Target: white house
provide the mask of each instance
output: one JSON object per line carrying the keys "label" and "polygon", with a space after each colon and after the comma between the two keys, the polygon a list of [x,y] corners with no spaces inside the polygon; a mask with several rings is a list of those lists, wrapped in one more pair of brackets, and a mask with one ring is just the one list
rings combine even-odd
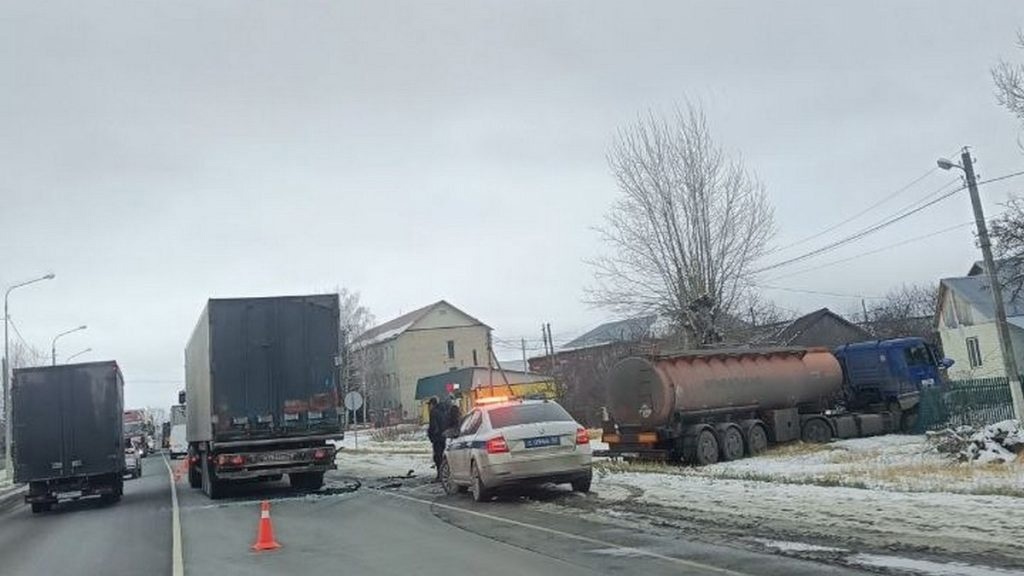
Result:
{"label": "white house", "polygon": [[[967,276],[940,280],[939,299],[936,321],[945,356],[954,360],[956,364],[948,371],[952,380],[1006,376],[995,322],[994,305],[990,283],[980,264],[975,264]],[[1014,298],[1014,290],[1003,288],[1004,304],[1010,328],[1012,345],[1019,370],[1024,368],[1024,294]]]}
{"label": "white house", "polygon": [[374,327],[358,337],[353,344],[358,360],[364,367],[369,406],[372,411],[386,411],[393,419],[410,419],[419,417],[418,406],[415,397],[417,382],[420,378],[467,367],[490,366],[490,327],[447,302],[441,300]]}

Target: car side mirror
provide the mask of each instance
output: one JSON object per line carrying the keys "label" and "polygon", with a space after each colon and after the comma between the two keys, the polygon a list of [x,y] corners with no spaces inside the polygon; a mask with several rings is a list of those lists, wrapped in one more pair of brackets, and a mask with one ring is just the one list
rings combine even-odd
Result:
{"label": "car side mirror", "polygon": [[444,437],[449,439],[453,439],[459,436],[459,430],[454,428],[448,428],[443,433]]}
{"label": "car side mirror", "polygon": [[943,358],[940,362],[940,366],[946,369],[948,369],[954,365],[955,361],[953,359],[946,357],[948,358]]}

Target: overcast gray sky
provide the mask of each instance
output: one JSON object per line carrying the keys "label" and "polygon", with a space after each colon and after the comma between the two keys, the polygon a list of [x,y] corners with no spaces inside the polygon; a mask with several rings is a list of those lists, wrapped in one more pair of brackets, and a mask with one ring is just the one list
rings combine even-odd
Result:
{"label": "overcast gray sky", "polygon": [[[1024,24],[1024,2],[897,2],[438,2],[18,1],[5,0],[0,6],[0,285],[54,270],[57,279],[14,292],[10,313],[27,342],[46,350],[54,333],[87,322],[89,330],[60,340],[61,356],[92,346],[85,359],[117,359],[126,373],[128,404],[168,406],[182,378],[182,349],[207,297],[304,293],[344,286],[357,291],[381,321],[443,297],[491,325],[500,339],[539,338],[539,323],[550,322],[562,342],[608,317],[580,302],[591,273],[581,260],[601,250],[592,230],[617,195],[604,158],[613,130],[647,109],[666,111],[689,98],[703,102],[716,138],[762,178],[776,207],[780,247],[840,221],[930,170],[937,158],[972,144],[984,179],[1024,168],[1015,121],[995,104],[989,70],[1000,56],[1024,61],[1014,44],[1016,28]],[[972,221],[968,199],[963,194],[844,249],[764,276],[764,284],[783,288],[873,296],[899,285],[963,274],[977,256],[969,226],[840,265],[782,278],[772,278]],[[941,186],[956,175],[936,172],[890,203],[839,230],[766,258],[765,264],[824,244],[884,217]],[[781,306],[801,312],[826,305],[843,313],[860,305],[857,298],[766,290]],[[1024,185],[1022,178],[983,189],[992,215],[1006,194]]]}

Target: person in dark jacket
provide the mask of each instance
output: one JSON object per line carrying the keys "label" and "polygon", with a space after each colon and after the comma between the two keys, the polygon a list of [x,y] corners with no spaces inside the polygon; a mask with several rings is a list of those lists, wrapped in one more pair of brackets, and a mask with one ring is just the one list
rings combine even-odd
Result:
{"label": "person in dark jacket", "polygon": [[439,408],[439,403],[436,397],[431,397],[428,401],[429,422],[428,427],[428,438],[432,444],[434,465],[436,470],[436,480],[440,479],[441,462],[446,443],[444,432],[446,428],[447,412]]}

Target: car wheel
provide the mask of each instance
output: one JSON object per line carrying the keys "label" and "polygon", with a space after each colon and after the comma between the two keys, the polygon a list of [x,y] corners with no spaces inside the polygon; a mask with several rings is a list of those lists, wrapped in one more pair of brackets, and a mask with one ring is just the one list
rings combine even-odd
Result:
{"label": "car wheel", "polygon": [[586,493],[590,491],[592,483],[592,472],[588,472],[585,476],[572,481],[571,485],[574,492]]}
{"label": "car wheel", "polygon": [[450,496],[455,495],[458,491],[458,487],[452,478],[451,469],[449,462],[446,457],[441,462],[440,477],[442,487],[445,493]]}
{"label": "car wheel", "polygon": [[474,502],[482,502],[490,500],[490,492],[485,485],[480,475],[479,471],[475,462],[471,463],[471,482],[470,489]]}

